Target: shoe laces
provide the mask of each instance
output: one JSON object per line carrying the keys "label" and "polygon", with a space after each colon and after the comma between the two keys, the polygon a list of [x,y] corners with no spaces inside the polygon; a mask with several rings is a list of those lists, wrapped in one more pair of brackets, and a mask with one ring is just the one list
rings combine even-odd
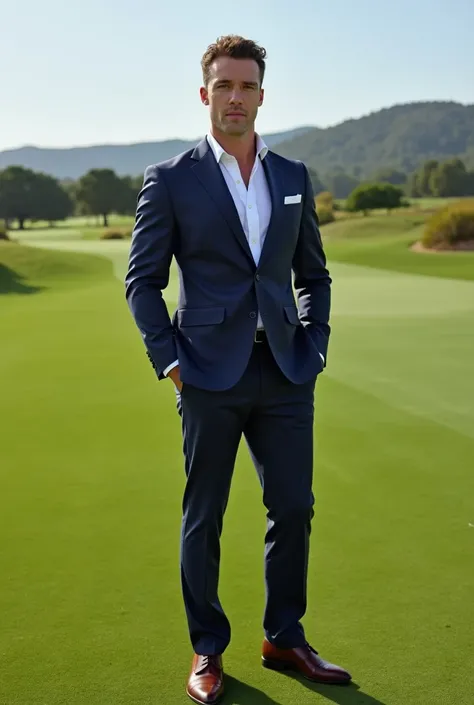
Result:
{"label": "shoe laces", "polygon": [[202,655],[201,658],[200,666],[197,672],[198,674],[202,674],[205,671],[210,670],[214,671],[218,670],[218,664],[215,656],[211,655]]}
{"label": "shoe laces", "polygon": [[317,655],[319,655],[318,651],[311,646],[307,641],[306,643],[306,647],[313,653]]}

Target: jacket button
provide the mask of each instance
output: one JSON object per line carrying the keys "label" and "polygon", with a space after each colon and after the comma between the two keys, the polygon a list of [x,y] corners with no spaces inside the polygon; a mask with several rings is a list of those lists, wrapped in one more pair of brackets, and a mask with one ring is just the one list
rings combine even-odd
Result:
{"label": "jacket button", "polygon": [[255,311],[251,311],[249,314],[249,317],[253,319],[256,318],[256,314],[257,315]]}
{"label": "jacket button", "polygon": [[256,281],[260,281],[260,276],[261,275],[257,274],[255,276]]}

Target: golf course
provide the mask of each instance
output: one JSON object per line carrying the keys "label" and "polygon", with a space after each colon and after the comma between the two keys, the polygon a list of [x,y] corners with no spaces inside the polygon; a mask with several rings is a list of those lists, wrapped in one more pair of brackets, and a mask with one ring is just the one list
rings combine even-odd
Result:
{"label": "golf course", "polygon": [[[474,689],[474,252],[420,253],[410,249],[422,233],[427,214],[422,210],[341,218],[321,229],[333,283],[332,330],[327,366],[317,381],[315,411],[315,505],[309,574],[309,606],[304,622],[308,639],[324,658],[349,669],[354,681],[349,687],[324,686],[263,669],[260,662],[264,598],[263,561],[265,515],[259,484],[244,442],[240,448],[222,540],[221,599],[233,626],[232,642],[224,658],[227,705],[473,705]],[[94,225],[78,217],[57,225],[9,232],[10,241],[0,242],[1,417],[0,436],[0,705],[180,705],[189,702],[184,691],[192,656],[180,589],[179,548],[182,494],[185,481],[180,423],[172,383],[157,380],[125,300],[124,282],[130,239],[101,241]],[[178,278],[174,267],[165,296],[171,313],[177,300]]]}

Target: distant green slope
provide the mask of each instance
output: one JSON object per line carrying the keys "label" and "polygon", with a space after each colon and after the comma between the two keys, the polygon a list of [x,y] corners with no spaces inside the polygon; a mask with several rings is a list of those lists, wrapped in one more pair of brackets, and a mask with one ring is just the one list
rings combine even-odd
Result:
{"label": "distant green slope", "polygon": [[45,250],[9,242],[0,242],[0,294],[21,294],[34,293],[48,289],[54,284],[54,288],[88,285],[92,282],[113,277],[113,264],[105,258],[92,256],[87,254]]}
{"label": "distant green slope", "polygon": [[[13,165],[19,165],[38,171],[43,171],[56,177],[77,179],[92,168],[111,168],[121,175],[141,176],[148,165],[169,159],[195,146],[203,138],[201,136],[191,140],[180,139],[131,144],[113,145],[96,145],[88,147],[58,148],[42,148],[27,146],[17,149],[0,151],[0,169]],[[269,147],[305,132],[309,127],[302,126],[294,129],[263,135]]]}
{"label": "distant green slope", "polygon": [[412,251],[410,246],[422,238],[424,215],[375,215],[367,218],[359,217],[343,219],[322,227],[322,233],[325,250],[329,262],[340,262],[374,268],[448,279],[461,279],[474,281],[474,252],[422,253]]}
{"label": "distant green slope", "polygon": [[348,120],[338,125],[325,129],[314,128],[305,133],[274,147],[275,151],[288,158],[299,159],[317,170],[320,175],[326,175],[340,168],[363,178],[369,178],[378,168],[391,167],[407,172],[414,170],[421,163],[430,158],[443,159],[459,155],[472,169],[474,165],[474,105],[464,105],[453,102],[419,102],[395,106],[372,113],[359,119]]}

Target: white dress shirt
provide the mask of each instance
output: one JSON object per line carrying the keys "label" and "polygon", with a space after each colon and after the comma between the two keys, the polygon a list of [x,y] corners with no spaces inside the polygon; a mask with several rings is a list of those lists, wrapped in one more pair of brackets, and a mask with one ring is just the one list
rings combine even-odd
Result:
{"label": "white dress shirt", "polygon": [[[253,257],[256,264],[258,264],[266,234],[268,229],[272,209],[271,198],[262,162],[268,152],[268,148],[260,136],[256,134],[256,156],[248,186],[243,181],[239,166],[236,158],[226,152],[210,132],[207,136],[208,142],[222,173],[234,202]],[[164,370],[163,375],[167,375],[169,371],[180,363],[176,360]],[[257,328],[263,329],[263,323],[258,313]]]}

